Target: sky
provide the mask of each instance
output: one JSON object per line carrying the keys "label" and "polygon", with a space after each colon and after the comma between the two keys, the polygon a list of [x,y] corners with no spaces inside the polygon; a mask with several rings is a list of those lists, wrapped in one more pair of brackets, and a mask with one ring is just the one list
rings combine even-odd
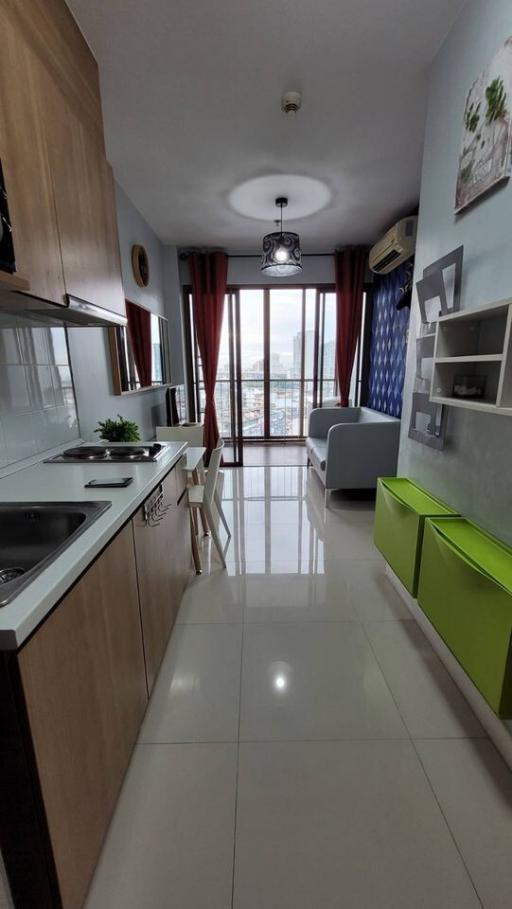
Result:
{"label": "sky", "polygon": [[[302,330],[302,288],[270,288],[270,339],[271,355],[278,354],[284,366],[290,366],[293,361],[293,343],[295,336]],[[242,369],[252,367],[255,362],[263,359],[263,289],[242,289],[240,293],[240,311],[242,358]],[[326,308],[325,341],[335,338],[335,320],[334,294],[328,294],[328,304]],[[315,290],[307,290],[306,305],[306,330],[314,329],[314,312]],[[223,336],[219,360],[219,366],[227,364],[228,358],[227,326],[227,309],[224,317]]]}

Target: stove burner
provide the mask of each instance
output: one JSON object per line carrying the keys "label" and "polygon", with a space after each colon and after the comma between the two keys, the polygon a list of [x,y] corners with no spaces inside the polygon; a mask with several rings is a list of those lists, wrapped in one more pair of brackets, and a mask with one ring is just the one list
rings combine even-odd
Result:
{"label": "stove burner", "polygon": [[147,457],[149,453],[147,447],[136,446],[138,447],[130,446],[121,446],[110,449],[110,457],[129,459]]}
{"label": "stove burner", "polygon": [[106,459],[108,455],[108,449],[101,446],[81,446],[74,448],[68,449],[63,452],[63,457],[71,459],[86,460],[99,460]]}

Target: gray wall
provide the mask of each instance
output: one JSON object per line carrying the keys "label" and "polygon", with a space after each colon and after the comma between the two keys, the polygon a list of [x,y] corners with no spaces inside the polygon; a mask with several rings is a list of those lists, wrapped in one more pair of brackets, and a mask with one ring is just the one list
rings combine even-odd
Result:
{"label": "gray wall", "polygon": [[[160,389],[119,396],[113,394],[111,365],[107,331],[103,329],[68,329],[68,336],[81,434],[85,440],[95,439],[94,431],[99,420],[119,414],[138,423],[142,438],[154,438],[154,426],[165,421],[165,392]],[[127,299],[145,306],[159,315],[171,316],[171,354],[176,347],[176,335],[179,331],[180,343],[178,347],[181,357],[181,319],[179,307],[179,288],[177,265],[173,272],[172,261],[177,259],[174,247],[164,247],[121,188],[116,185],[116,199],[124,292]],[[145,245],[150,263],[150,282],[148,288],[140,288],[134,280],[131,265],[131,248],[134,243]],[[171,379],[178,382],[182,373],[179,360],[176,369],[178,379],[174,379],[174,367],[171,357]],[[164,263],[170,263],[166,268],[164,277]]]}
{"label": "gray wall", "polygon": [[[425,266],[460,244],[464,244],[462,307],[469,308],[512,296],[512,182],[503,184],[493,194],[481,199],[461,216],[455,217],[453,211],[457,169],[465,98],[472,83],[506,38],[512,35],[512,5],[510,0],[478,0],[468,5],[452,29],[432,67],[423,166],[416,265],[416,281]],[[415,296],[412,311],[404,403],[399,472],[414,479],[508,543],[512,543],[512,418],[449,408],[448,447],[442,452],[436,452],[407,438],[415,362],[414,340],[418,332],[418,304]]]}
{"label": "gray wall", "polygon": [[182,306],[180,276],[180,272],[177,249],[172,246],[165,246],[163,250],[163,259],[166,315],[168,319],[171,368],[171,377],[173,384],[183,384],[184,380],[183,334],[182,317]]}
{"label": "gray wall", "polygon": [[[254,256],[242,256],[235,258],[231,254],[228,264],[228,284],[239,285],[257,285],[272,284],[278,286],[281,280],[269,276],[265,277],[260,268],[261,257],[259,253]],[[302,272],[281,282],[285,284],[300,284],[309,283],[313,284],[334,283],[335,279],[334,262],[334,256],[309,256],[303,258],[303,265]],[[181,284],[191,284],[189,266],[185,261],[180,263]]]}

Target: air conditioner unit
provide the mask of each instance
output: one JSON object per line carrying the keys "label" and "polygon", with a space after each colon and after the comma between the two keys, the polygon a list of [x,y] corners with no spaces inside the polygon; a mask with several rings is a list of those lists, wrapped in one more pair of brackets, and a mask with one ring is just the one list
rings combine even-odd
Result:
{"label": "air conditioner unit", "polygon": [[370,251],[369,262],[371,270],[379,274],[387,274],[414,254],[416,241],[417,223],[417,217],[413,216],[403,219],[396,223]]}

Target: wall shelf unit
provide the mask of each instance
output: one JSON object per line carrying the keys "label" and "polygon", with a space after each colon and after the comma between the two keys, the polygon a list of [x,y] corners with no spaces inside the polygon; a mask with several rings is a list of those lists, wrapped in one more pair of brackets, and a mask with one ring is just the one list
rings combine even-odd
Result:
{"label": "wall shelf unit", "polygon": [[[479,411],[508,415],[512,415],[512,299],[499,301],[493,304],[440,317],[437,323],[430,401],[440,404]],[[473,377],[484,384],[483,397],[458,397],[453,390],[458,376]]]}

